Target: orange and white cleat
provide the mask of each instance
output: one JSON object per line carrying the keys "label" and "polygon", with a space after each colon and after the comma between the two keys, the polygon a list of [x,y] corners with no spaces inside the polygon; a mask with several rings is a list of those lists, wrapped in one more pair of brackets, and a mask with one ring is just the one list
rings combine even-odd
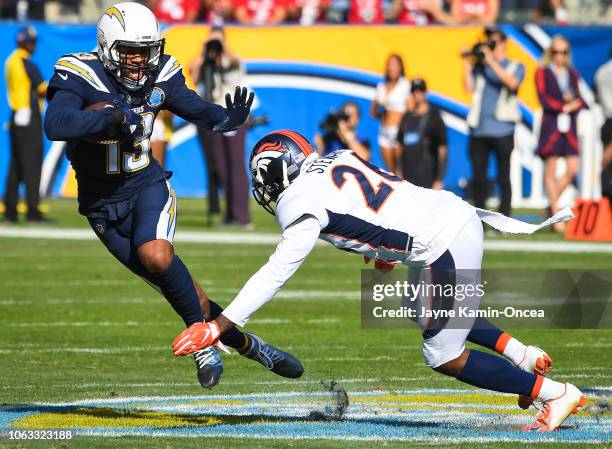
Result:
{"label": "orange and white cleat", "polygon": [[[525,371],[540,375],[544,375],[552,369],[552,358],[544,351],[540,348],[535,346],[527,346],[523,360],[517,364],[517,367]],[[534,399],[528,396],[519,395],[518,402],[519,407],[523,409],[528,409],[533,404]]]}
{"label": "orange and white cleat", "polygon": [[543,405],[536,416],[536,420],[531,424],[522,429],[526,431],[534,431],[541,432],[556,431],[569,416],[576,413],[585,406],[586,399],[579,389],[571,384],[565,382],[565,389],[563,394],[557,398],[542,402]]}

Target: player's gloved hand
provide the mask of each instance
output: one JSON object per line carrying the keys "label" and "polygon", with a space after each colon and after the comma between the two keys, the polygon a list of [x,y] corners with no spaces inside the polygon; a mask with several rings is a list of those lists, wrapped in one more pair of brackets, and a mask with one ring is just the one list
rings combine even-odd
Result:
{"label": "player's gloved hand", "polygon": [[226,105],[226,119],[213,127],[212,132],[224,132],[233,131],[246,121],[249,115],[251,106],[254,99],[254,93],[252,92],[248,93],[247,88],[237,86],[235,92],[233,102],[230,93],[225,95]]}
{"label": "player's gloved hand", "polygon": [[[374,264],[375,268],[376,269],[383,272],[388,272],[392,271],[397,263],[398,262],[387,261],[379,259],[376,259]],[[371,258],[364,256],[364,261],[367,265],[371,260]]]}
{"label": "player's gloved hand", "polygon": [[215,320],[208,322],[200,322],[192,324],[174,339],[173,344],[173,349],[175,356],[183,356],[188,355],[212,345],[218,345],[221,332]]}
{"label": "player's gloved hand", "polygon": [[114,106],[113,111],[113,120],[117,125],[121,126],[123,136],[125,141],[132,141],[144,137],[144,121],[140,114],[133,111],[125,101],[116,101],[112,102]]}

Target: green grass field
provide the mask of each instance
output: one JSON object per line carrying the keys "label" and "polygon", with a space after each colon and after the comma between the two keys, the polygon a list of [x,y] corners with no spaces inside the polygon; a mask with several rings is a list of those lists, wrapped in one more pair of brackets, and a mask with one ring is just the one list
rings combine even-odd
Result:
{"label": "green grass field", "polygon": [[[281,438],[247,438],[256,426],[274,425],[295,426],[299,433],[301,420],[282,415],[282,410],[323,407],[328,399],[319,382],[336,380],[348,393],[352,406],[382,408],[381,416],[415,410],[403,393],[420,390],[453,389],[459,403],[451,402],[461,414],[472,402],[491,404],[492,428],[498,432],[506,414],[516,417],[519,409],[511,409],[513,398],[461,392],[465,385],[427,369],[422,360],[419,334],[414,330],[361,330],[359,294],[361,259],[325,246],[318,247],[279,296],[261,309],[247,328],[302,359],[306,374],[296,381],[282,379],[236,354],[225,357],[225,373],[220,385],[209,391],[199,387],[192,358],[175,359],[169,346],[183,324],[163,298],[115,261],[98,241],[1,238],[0,345],[0,430],[7,430],[6,411],[22,406],[33,413],[18,420],[18,428],[109,428],[109,435],[79,436],[68,442],[31,442],[0,440],[0,447],[208,448],[299,447],[351,448],[373,446],[371,441],[319,438],[290,439],[290,432]],[[554,377],[587,388],[612,387],[610,330],[516,330],[515,336],[546,349],[555,359]],[[274,246],[178,243],[175,249],[211,297],[225,306],[248,278],[268,257]],[[484,266],[491,268],[587,268],[612,269],[612,254],[486,252]],[[146,435],[111,437],[115,428],[173,429],[185,424],[194,428],[222,429],[234,425],[241,437],[215,436],[198,437]],[[438,440],[436,434],[422,433],[422,438],[409,441],[384,440],[385,447],[421,447],[438,443],[458,448],[517,447],[517,442],[487,440],[487,430],[480,430],[481,441],[458,441]],[[610,447],[611,421],[609,414],[600,421],[584,418],[607,437],[607,441],[569,443],[530,439],[539,448]],[[181,201],[177,234],[184,230],[206,231],[201,201]],[[49,214],[58,221],[52,228],[86,227],[73,201],[52,201]],[[176,397],[167,409],[147,407],[146,412],[113,408],[118,398],[169,397]],[[189,406],[229,407],[221,420],[189,412]],[[273,219],[258,211],[254,218],[257,232],[275,232]],[[31,407],[35,403],[64,403],[84,400],[83,405],[66,409]],[[279,408],[275,417],[248,411],[251,406],[265,410]],[[408,417],[402,424],[407,434],[420,432]],[[433,402],[446,402],[446,394],[429,391]],[[326,429],[360,423],[325,423]],[[517,415],[526,424],[534,411]],[[553,233],[541,232],[542,240],[555,240]],[[521,434],[507,427],[502,430],[520,438]],[[580,433],[580,426],[558,431]],[[252,396],[264,403],[252,405]],[[438,410],[432,404],[423,410]],[[441,418],[441,432],[446,428]],[[420,395],[414,401],[425,401]]]}

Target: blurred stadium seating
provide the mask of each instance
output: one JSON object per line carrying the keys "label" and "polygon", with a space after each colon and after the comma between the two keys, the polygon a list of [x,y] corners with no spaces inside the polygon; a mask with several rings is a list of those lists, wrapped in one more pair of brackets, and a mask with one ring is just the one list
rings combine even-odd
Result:
{"label": "blurred stadium seating", "polygon": [[[522,23],[531,22],[580,24],[607,23],[612,22],[612,6],[608,0],[483,0],[485,4],[499,4],[498,20],[505,23]],[[102,11],[115,2],[108,0],[5,0],[0,3],[0,19],[19,19],[43,20],[56,23],[94,23]],[[282,22],[307,24],[318,23],[339,23],[346,22],[352,5],[359,4],[382,9],[386,23],[397,23],[397,19],[391,16],[393,0],[375,0],[368,2],[353,0],[278,0],[276,3],[287,11]],[[196,0],[190,2],[182,1],[172,1],[172,7],[180,9],[186,5],[197,10],[194,20],[183,20],[180,14],[172,21],[179,22],[190,21],[199,22],[214,21],[236,22],[236,10],[241,0]],[[419,10],[424,3],[429,8],[450,12],[452,3],[459,0],[431,0],[427,2],[416,2],[412,0],[401,0],[400,3],[408,9]],[[148,0],[143,3],[151,7],[164,2],[164,0]]]}

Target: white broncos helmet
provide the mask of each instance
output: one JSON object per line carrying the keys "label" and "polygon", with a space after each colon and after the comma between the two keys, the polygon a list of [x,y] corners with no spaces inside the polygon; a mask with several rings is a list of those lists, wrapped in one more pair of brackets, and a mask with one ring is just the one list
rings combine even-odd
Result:
{"label": "white broncos helmet", "polygon": [[[136,91],[144,87],[148,80],[152,78],[159,66],[163,53],[165,40],[161,36],[159,24],[151,10],[137,2],[123,2],[114,5],[106,10],[99,19],[97,26],[98,56],[107,71],[113,74],[124,87],[131,91]],[[144,64],[138,65],[129,64],[126,57],[128,53],[137,51],[142,53],[144,48]],[[139,70],[138,79],[133,79],[128,76],[128,72]]]}

